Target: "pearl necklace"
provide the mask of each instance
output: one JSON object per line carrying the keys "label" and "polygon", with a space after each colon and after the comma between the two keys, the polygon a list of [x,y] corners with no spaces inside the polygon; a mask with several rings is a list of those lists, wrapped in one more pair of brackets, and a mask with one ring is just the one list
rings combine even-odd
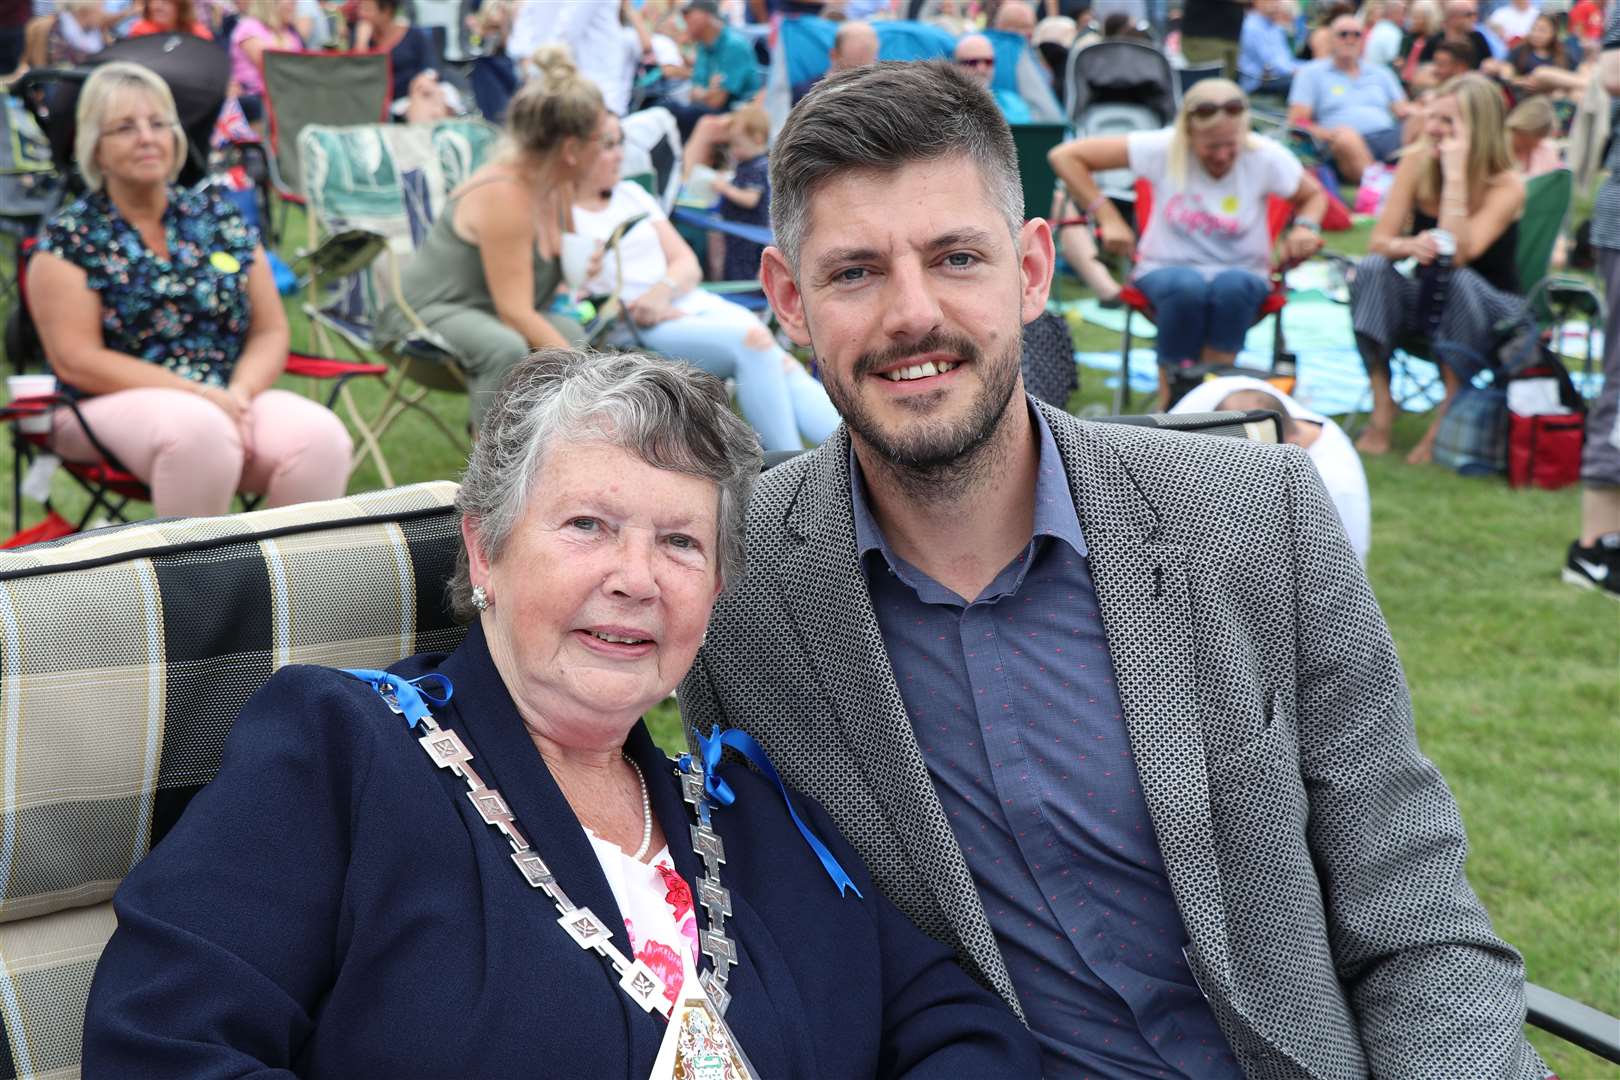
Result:
{"label": "pearl necklace", "polygon": [[632,767],[637,777],[640,790],[642,809],[642,832],[640,844],[631,857],[638,862],[642,861],[648,852],[652,837],[652,818],[648,788],[644,775],[638,764],[626,753],[623,758]]}

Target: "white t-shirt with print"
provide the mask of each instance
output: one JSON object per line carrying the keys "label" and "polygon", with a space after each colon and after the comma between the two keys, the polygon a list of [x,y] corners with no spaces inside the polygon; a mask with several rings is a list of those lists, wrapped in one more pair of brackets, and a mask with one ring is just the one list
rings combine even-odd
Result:
{"label": "white t-shirt with print", "polygon": [[[637,214],[647,214],[647,218],[630,229],[621,240],[618,248],[622,261],[623,282],[620,297],[626,303],[633,302],[661,281],[668,273],[668,266],[654,222],[664,218],[660,204],[635,181],[621,180],[613,189],[608,206],[596,212],[575,206],[573,210],[573,230],[602,243],[610,236],[617,225]],[[604,257],[601,273],[586,283],[583,291],[590,296],[611,294],[619,269],[613,254]]]}
{"label": "white t-shirt with print", "polygon": [[1166,267],[1186,267],[1200,272],[1207,280],[1228,269],[1245,269],[1265,278],[1270,273],[1270,240],[1267,228],[1267,205],[1270,194],[1290,198],[1298,189],[1304,168],[1279,142],[1253,134],[1224,177],[1211,179],[1190,152],[1184,184],[1172,185],[1168,175],[1168,155],[1172,130],[1129,133],[1127,140],[1130,170],[1154,185],[1152,212],[1139,246],[1138,276]]}

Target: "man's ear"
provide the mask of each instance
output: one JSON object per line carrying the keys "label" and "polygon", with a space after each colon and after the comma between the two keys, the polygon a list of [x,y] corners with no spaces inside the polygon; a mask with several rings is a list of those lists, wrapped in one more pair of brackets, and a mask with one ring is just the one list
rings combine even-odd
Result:
{"label": "man's ear", "polygon": [[803,295],[784,254],[775,246],[768,246],[763,252],[761,262],[761,280],[764,290],[781,325],[795,344],[808,347],[811,343],[804,308]]}
{"label": "man's ear", "polygon": [[1022,321],[1026,325],[1045,311],[1055,266],[1054,242],[1049,224],[1043,218],[1033,218],[1026,222],[1019,235]]}

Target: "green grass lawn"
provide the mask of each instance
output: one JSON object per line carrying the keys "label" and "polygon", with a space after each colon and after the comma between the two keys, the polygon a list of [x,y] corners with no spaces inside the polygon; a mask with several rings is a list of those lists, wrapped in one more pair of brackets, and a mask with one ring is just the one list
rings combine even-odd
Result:
{"label": "green grass lawn", "polygon": [[[1570,588],[1558,580],[1565,547],[1578,526],[1577,492],[1512,491],[1498,480],[1462,479],[1436,467],[1408,467],[1400,456],[1419,436],[1427,418],[1409,415],[1396,427],[1397,454],[1366,462],[1373,503],[1373,539],[1368,571],[1407,668],[1421,742],[1452,784],[1471,834],[1470,876],[1504,937],[1525,952],[1531,979],[1602,1009],[1620,1015],[1620,671],[1620,607],[1602,597]],[[408,416],[390,433],[385,447],[399,483],[456,477],[463,462],[427,422]],[[1588,1054],[1537,1034],[1534,1042],[1564,1079],[1620,1075]],[[1076,346],[1086,350],[1118,350],[1116,333],[1076,325]],[[678,719],[668,702],[650,716],[656,734],[667,747],[678,742]],[[455,430],[465,425],[465,399],[437,394],[432,404]],[[1109,400],[1098,373],[1088,371],[1071,408]],[[1368,228],[1330,237],[1330,246],[1348,255],[1364,251]],[[351,478],[351,491],[378,486],[377,473],[368,465]],[[54,486],[64,510],[81,504],[64,478]],[[308,324],[293,311],[295,346],[304,345]],[[379,395],[375,386],[359,386],[356,397],[374,407]],[[0,492],[0,512],[11,515],[10,485]],[[297,212],[287,235],[303,235]],[[38,520],[37,508],[29,506],[24,521]]]}

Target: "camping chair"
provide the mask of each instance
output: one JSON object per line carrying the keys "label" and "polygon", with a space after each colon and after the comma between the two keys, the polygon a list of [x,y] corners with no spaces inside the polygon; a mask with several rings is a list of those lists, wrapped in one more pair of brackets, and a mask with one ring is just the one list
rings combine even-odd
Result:
{"label": "camping chair", "polygon": [[[1115,393],[1114,406],[1116,414],[1125,412],[1130,401],[1129,364],[1133,345],[1132,322],[1137,314],[1152,322],[1154,318],[1152,306],[1146,295],[1132,284],[1126,284],[1118,298],[1127,311],[1122,340],[1119,383]],[[1283,266],[1274,263],[1270,279],[1271,290],[1260,305],[1254,324],[1258,324],[1269,317],[1275,317],[1271,371],[1282,373],[1287,362],[1281,314],[1286,302],[1286,288],[1283,278]],[[1268,234],[1273,247],[1293,214],[1289,201],[1273,195],[1268,199],[1267,216]],[[1138,179],[1136,183],[1136,229],[1139,237],[1143,234],[1151,217],[1153,186],[1148,180]]]}
{"label": "camping chair", "polygon": [[272,184],[282,200],[280,205],[284,217],[287,203],[304,203],[303,172],[300,160],[299,135],[309,124],[348,125],[387,121],[392,94],[391,63],[386,53],[302,53],[268,49],[263,53],[264,99],[271,149],[268,159]]}
{"label": "camping chair", "polygon": [[1064,140],[1068,126],[1063,123],[1032,123],[1010,125],[1016,151],[1023,194],[1025,220],[1036,217],[1045,218],[1050,212],[1057,183],[1056,175],[1047,158],[1048,153]]}
{"label": "camping chair", "polygon": [[[1573,278],[1545,278],[1549,262],[1571,204],[1573,187],[1571,171],[1563,168],[1531,178],[1526,185],[1526,200],[1518,227],[1516,270],[1532,314],[1540,324],[1558,327],[1583,311],[1600,312],[1603,304],[1590,287]],[[1389,360],[1391,381],[1399,408],[1423,412],[1435,405],[1443,394],[1441,372],[1432,343],[1424,335],[1416,334],[1399,341]],[[1354,436],[1370,414],[1371,394],[1370,387],[1344,425],[1347,434]],[[1486,357],[1485,368],[1494,366],[1494,357]]]}
{"label": "camping chair", "polygon": [[[306,125],[298,137],[303,190],[307,199],[310,255],[305,266],[308,291],[305,309],[323,353],[335,339],[359,359],[380,353],[391,369],[383,402],[368,420],[350,410],[363,442],[355,463],[373,457],[385,486],[394,482],[380,443],[390,425],[409,410],[424,418],[461,451],[467,443],[424,401],[431,390],[465,394],[467,384],[449,344],[416,319],[400,292],[399,275],[442,211],[450,192],[488,158],[499,137],[498,129],[480,120],[458,119],[429,124]],[[416,321],[416,331],[401,342],[379,342],[375,335],[375,317],[392,300]]]}

